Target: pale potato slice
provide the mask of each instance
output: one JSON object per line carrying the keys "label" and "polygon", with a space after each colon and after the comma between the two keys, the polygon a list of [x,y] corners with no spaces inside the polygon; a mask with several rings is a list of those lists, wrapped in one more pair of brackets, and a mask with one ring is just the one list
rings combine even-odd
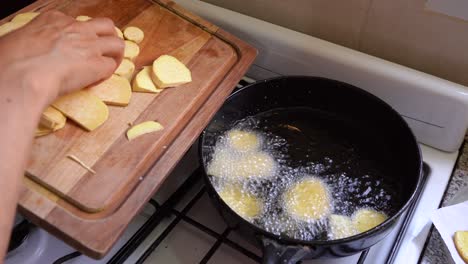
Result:
{"label": "pale potato slice", "polygon": [[123,59],[121,63],[115,71],[114,73],[127,79],[130,81],[133,75],[135,68],[135,66],[133,62],[127,59]]}
{"label": "pale potato slice", "polygon": [[468,263],[468,231],[457,231],[456,233],[455,231],[454,240],[455,246],[460,256],[465,262],[466,263]]}
{"label": "pale potato slice", "polygon": [[130,128],[127,132],[127,137],[130,141],[142,135],[162,130],[164,128],[159,122],[151,121],[147,121],[142,123],[141,123]]}
{"label": "pale potato slice", "polygon": [[27,12],[25,13],[21,13],[15,16],[11,21],[12,22],[29,22],[41,13],[37,12]]}
{"label": "pale potato slice", "polygon": [[136,76],[133,81],[133,92],[137,92],[158,93],[162,91],[162,89],[158,89],[153,82],[150,75],[151,73],[151,66],[145,66]]}
{"label": "pale potato slice", "polygon": [[62,96],[52,103],[52,106],[61,112],[67,117],[74,121],[79,125],[85,129],[91,131],[97,128],[107,120],[109,113],[107,106],[96,96],[86,91],[81,90],[76,92]]}
{"label": "pale potato slice", "polygon": [[119,28],[115,27],[115,30],[119,38],[124,39],[123,33],[122,32]]}
{"label": "pale potato slice", "polygon": [[174,57],[167,55],[163,55],[156,59],[153,63],[152,72],[151,76],[153,81],[159,89],[170,87],[173,87],[187,83],[191,82],[192,80],[190,71],[184,64]]}
{"label": "pale potato slice", "polygon": [[135,43],[131,41],[126,40],[125,42],[124,57],[125,58],[127,58],[131,60],[135,59],[139,54],[140,52],[139,46]]}
{"label": "pale potato slice", "polygon": [[122,106],[127,106],[130,101],[131,97],[131,87],[129,82],[126,78],[113,74],[109,79],[105,80],[98,84],[87,89],[87,91],[101,99],[103,102],[109,105]]}
{"label": "pale potato slice", "polygon": [[123,34],[125,39],[128,40],[132,41],[138,44],[139,43],[144,39],[144,33],[140,28],[131,26],[124,29]]}
{"label": "pale potato slice", "polygon": [[41,116],[40,123],[40,125],[44,127],[52,130],[55,131],[64,127],[66,122],[66,118],[61,112],[54,108],[50,106],[44,110],[44,111]]}
{"label": "pale potato slice", "polygon": [[329,219],[330,229],[330,238],[333,239],[340,239],[352,236],[358,233],[351,218],[347,216],[342,215],[332,214]]}
{"label": "pale potato slice", "polygon": [[235,165],[236,161],[235,157],[229,149],[224,149],[216,148],[214,153],[212,159],[208,165],[207,170],[208,175],[219,177],[228,177],[232,178],[234,173],[235,173],[236,169]]}
{"label": "pale potato slice", "polygon": [[234,211],[239,215],[245,219],[250,221],[256,218],[261,214],[263,205],[262,201],[246,190],[243,190],[238,184],[233,186],[226,186],[218,193],[222,200]]}
{"label": "pale potato slice", "polygon": [[28,23],[25,21],[20,21],[18,22],[8,22],[0,26],[0,37],[20,28],[26,24]]}
{"label": "pale potato slice", "polygon": [[330,197],[327,186],[319,179],[312,177],[308,177],[291,186],[283,195],[283,200],[286,212],[293,218],[300,221],[309,222],[318,220],[328,216],[331,212],[331,204]]}
{"label": "pale potato slice", "polygon": [[259,149],[260,145],[260,140],[256,133],[247,131],[237,130],[239,129],[235,129],[230,131],[227,133],[227,139],[230,147],[237,151],[243,152],[254,151]]}
{"label": "pale potato slice", "polygon": [[233,170],[231,174],[225,176],[229,177],[229,176],[240,179],[250,178],[253,179],[268,179],[274,176],[278,166],[276,162],[271,155],[262,151],[257,152],[252,152],[242,156],[234,162],[232,169]]}
{"label": "pale potato slice", "polygon": [[369,230],[379,225],[385,221],[388,217],[383,213],[372,209],[366,208],[361,208],[354,213],[352,218],[354,225],[358,231],[359,232],[361,233]]}
{"label": "pale potato slice", "polygon": [[84,15],[80,15],[75,18],[78,22],[79,21],[84,22],[92,19],[91,17]]}
{"label": "pale potato slice", "polygon": [[35,137],[39,137],[47,135],[55,131],[52,131],[54,130],[45,127],[41,125],[39,125],[36,129],[35,133]]}

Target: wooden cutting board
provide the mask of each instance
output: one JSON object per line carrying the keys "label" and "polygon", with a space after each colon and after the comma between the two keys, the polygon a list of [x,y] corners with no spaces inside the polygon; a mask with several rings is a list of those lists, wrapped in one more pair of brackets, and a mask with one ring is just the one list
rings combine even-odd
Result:
{"label": "wooden cutting board", "polygon": [[[42,12],[57,8],[71,15],[107,16],[112,18],[120,28],[130,24],[142,27],[147,35],[142,45],[142,53],[136,62],[138,67],[145,65],[160,54],[165,53],[173,54],[188,64],[194,75],[194,82],[190,85],[165,91],[158,96],[134,93],[130,106],[126,108],[111,108],[109,123],[89,134],[71,124],[55,134],[35,141],[33,154],[19,199],[19,210],[27,218],[83,253],[94,258],[101,258],[110,250],[134,217],[145,205],[208,123],[252,63],[257,52],[252,46],[180,7],[169,0],[39,0],[18,12],[37,11]],[[156,119],[165,125],[165,131],[141,137],[129,144],[124,137],[127,122],[137,122]],[[68,153],[73,154],[92,166],[98,173],[92,176],[75,164],[68,164],[62,157]],[[4,23],[12,18],[13,14],[0,22]],[[63,166],[63,171],[57,170],[58,166]]]}
{"label": "wooden cutting board", "polygon": [[[78,1],[57,0],[48,2],[49,7],[53,6],[71,16],[85,15],[93,17],[108,17],[115,21],[117,27],[123,29],[128,26],[137,26],[146,33],[143,42],[139,44],[141,52],[135,62],[137,70],[149,64],[162,54],[169,54],[175,56],[189,67],[192,73],[193,82],[176,88],[167,89],[157,95],[145,93],[133,93],[130,104],[126,107],[109,107],[109,119],[95,131],[87,132],[70,122],[61,130],[49,135],[35,139],[26,175],[32,180],[85,212],[93,213],[102,211],[111,207],[115,208],[122,203],[141,180],[143,174],[165,151],[237,62],[238,58],[235,48],[198,25],[158,4],[146,0]],[[130,123],[136,124],[147,120],[156,120],[164,126],[164,130],[142,136],[130,142],[125,135]],[[75,162],[66,157],[72,154],[97,172],[92,174]],[[215,30],[216,26],[210,26],[211,31]]]}

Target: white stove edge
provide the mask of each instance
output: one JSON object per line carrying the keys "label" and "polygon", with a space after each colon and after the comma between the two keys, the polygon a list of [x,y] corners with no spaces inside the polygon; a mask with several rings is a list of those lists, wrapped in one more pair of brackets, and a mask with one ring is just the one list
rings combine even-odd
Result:
{"label": "white stove edge", "polygon": [[321,76],[339,80],[350,83],[366,90],[383,99],[403,115],[420,142],[448,152],[456,151],[460,147],[468,127],[468,88],[458,84],[362,53],[254,18],[197,0],[175,0],[178,4],[223,28],[253,45],[259,50],[259,54],[253,66],[247,75],[257,79],[261,79],[281,75],[310,75]]}

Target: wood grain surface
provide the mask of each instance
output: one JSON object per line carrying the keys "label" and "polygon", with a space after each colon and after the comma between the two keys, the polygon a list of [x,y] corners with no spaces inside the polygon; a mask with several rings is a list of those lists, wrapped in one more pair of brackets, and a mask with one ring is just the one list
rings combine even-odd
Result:
{"label": "wood grain surface", "polygon": [[[236,52],[231,46],[177,15],[160,6],[144,0],[127,0],[125,1],[71,1],[59,9],[65,13],[73,16],[84,15],[93,17],[106,16],[116,21],[118,27],[137,26],[145,32],[145,39],[139,45],[141,51],[135,62],[137,70],[150,64],[160,55],[167,54],[175,56],[189,67],[192,73],[193,82],[174,88],[166,89],[158,95],[146,93],[133,93],[130,104],[126,107],[109,106],[109,119],[99,128],[91,132],[87,132],[70,122],[62,130],[35,140],[27,170],[27,176],[86,212],[100,212],[115,203],[121,204],[139,181],[141,174],[163,154],[167,147],[176,137],[229,71],[237,60]],[[125,135],[130,123],[136,124],[147,120],[156,120],[165,127],[162,131],[142,136],[132,141],[128,141]],[[66,157],[73,154],[94,170],[96,174],[91,173]]]}

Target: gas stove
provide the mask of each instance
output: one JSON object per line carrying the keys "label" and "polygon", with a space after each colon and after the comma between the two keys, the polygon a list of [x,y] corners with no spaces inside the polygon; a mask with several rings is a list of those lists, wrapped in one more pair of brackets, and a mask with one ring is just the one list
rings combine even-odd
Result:
{"label": "gas stove", "polygon": [[[361,254],[339,259],[309,260],[302,263],[418,263],[431,227],[429,216],[439,207],[458,155],[458,149],[468,127],[468,88],[352,50],[203,2],[194,0],[175,0],[179,4],[239,37],[251,43],[259,49],[259,56],[245,78],[238,84],[239,88],[253,81],[281,75],[308,75],[321,76],[344,81],[367,90],[378,96],[391,105],[405,118],[419,141],[425,164],[425,185],[416,202],[401,219],[397,226],[387,238]],[[238,234],[228,228],[207,197],[200,175],[196,146],[192,146],[154,197],[128,227],[125,233],[106,257],[100,260],[93,260],[84,256],[41,229],[31,226],[15,248],[7,256],[6,263],[189,263],[261,263],[261,251],[241,238]]]}

